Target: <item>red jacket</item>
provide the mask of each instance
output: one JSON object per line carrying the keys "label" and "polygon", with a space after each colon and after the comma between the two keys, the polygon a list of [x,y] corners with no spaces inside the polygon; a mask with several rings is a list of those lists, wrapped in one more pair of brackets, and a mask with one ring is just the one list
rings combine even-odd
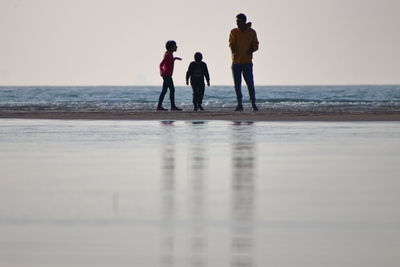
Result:
{"label": "red jacket", "polygon": [[164,56],[163,60],[161,62],[159,67],[160,69],[160,75],[163,76],[172,76],[173,72],[174,64],[174,59],[173,54],[167,51]]}

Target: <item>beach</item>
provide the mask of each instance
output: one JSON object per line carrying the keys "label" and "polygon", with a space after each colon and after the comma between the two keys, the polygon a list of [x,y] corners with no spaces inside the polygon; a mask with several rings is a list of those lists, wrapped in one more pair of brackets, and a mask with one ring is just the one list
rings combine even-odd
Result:
{"label": "beach", "polygon": [[342,111],[337,112],[327,111],[297,111],[270,109],[264,109],[257,112],[246,111],[242,112],[235,112],[232,110],[216,110],[210,111],[204,111],[198,112],[183,110],[185,111],[162,111],[140,110],[110,111],[94,111],[90,112],[86,111],[14,111],[0,112],[0,118],[48,119],[68,119],[113,120],[200,120],[255,121],[400,121],[400,111],[394,111],[378,109],[366,111],[362,110]]}
{"label": "beach", "polygon": [[[176,87],[176,104],[184,111],[156,111],[160,88],[155,86],[52,86],[0,87],[0,118],[50,119],[127,120],[221,120],[276,121],[400,121],[400,85],[359,85],[345,86],[257,86],[257,104],[260,112],[251,112],[251,107],[244,88],[244,112],[233,112],[237,103],[235,94],[232,86],[215,86],[207,88],[203,103],[204,111],[193,111],[192,96],[192,91],[190,87]],[[163,107],[170,109],[169,99],[165,99]]]}
{"label": "beach", "polygon": [[[400,86],[262,86],[258,87],[258,112],[251,112],[249,102],[244,102],[244,112],[234,112],[237,102],[229,85],[207,89],[202,111],[193,111],[191,88],[177,86],[177,104],[184,111],[155,111],[160,87],[89,86],[39,87],[0,87],[0,261],[0,266],[82,266],[217,267],[290,266],[311,267],[398,266],[400,237],[399,159],[400,155]],[[168,100],[163,105],[170,108]]]}
{"label": "beach", "polygon": [[[0,87],[0,118],[50,119],[141,120],[221,120],[276,121],[400,121],[400,85],[343,85],[341,86],[257,86],[257,105],[260,112],[251,112],[251,107],[248,101],[247,90],[243,89],[244,112],[234,112],[237,102],[233,86],[216,86],[208,87],[205,93],[203,104],[204,111],[193,112],[192,91],[190,87],[178,86],[176,90],[176,104],[184,110],[180,112],[162,111],[156,112],[157,102],[160,92],[160,87],[153,86],[20,86]],[[164,107],[170,109],[169,99],[165,98]]]}
{"label": "beach", "polygon": [[0,6],[0,186],[0,267],[400,267],[400,255],[400,1],[332,1],[203,1],[199,2],[169,1],[43,1],[0,0]]}

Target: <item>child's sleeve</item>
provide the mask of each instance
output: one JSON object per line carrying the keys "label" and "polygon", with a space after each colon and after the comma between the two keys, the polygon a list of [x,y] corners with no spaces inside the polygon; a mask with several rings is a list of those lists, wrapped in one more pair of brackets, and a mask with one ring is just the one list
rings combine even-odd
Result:
{"label": "child's sleeve", "polygon": [[210,79],[207,65],[208,64],[204,63],[204,71],[205,77],[208,83],[210,80]]}
{"label": "child's sleeve", "polygon": [[192,63],[191,63],[188,68],[187,72],[186,73],[186,81],[188,81],[192,73]]}

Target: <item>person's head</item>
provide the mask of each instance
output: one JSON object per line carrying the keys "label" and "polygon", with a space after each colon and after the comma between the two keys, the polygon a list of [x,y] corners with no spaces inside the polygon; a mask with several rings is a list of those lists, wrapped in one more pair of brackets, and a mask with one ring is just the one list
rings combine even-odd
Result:
{"label": "person's head", "polygon": [[242,13],[241,13],[237,15],[236,18],[236,22],[238,27],[240,28],[245,27],[247,19],[245,15]]}
{"label": "person's head", "polygon": [[194,55],[194,58],[196,62],[201,62],[203,58],[202,54],[200,52],[196,52]]}
{"label": "person's head", "polygon": [[167,51],[171,52],[175,52],[177,50],[177,46],[175,41],[171,40],[167,41],[165,46]]}

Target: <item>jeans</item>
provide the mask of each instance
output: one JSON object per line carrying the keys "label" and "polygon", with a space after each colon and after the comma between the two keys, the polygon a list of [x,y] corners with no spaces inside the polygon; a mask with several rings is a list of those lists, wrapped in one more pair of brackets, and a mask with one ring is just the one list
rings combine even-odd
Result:
{"label": "jeans", "polygon": [[196,108],[202,104],[203,96],[204,98],[205,86],[204,81],[202,82],[192,82],[191,84],[193,92],[193,103]]}
{"label": "jeans", "polygon": [[166,93],[167,93],[168,87],[170,91],[170,99],[171,107],[174,107],[175,105],[175,89],[172,77],[170,76],[163,76],[163,85],[162,90],[160,94],[158,103],[158,107],[161,107]]}
{"label": "jeans", "polygon": [[238,105],[242,105],[242,98],[243,98],[241,90],[242,74],[248,87],[249,95],[252,106],[255,106],[256,99],[255,98],[255,91],[253,75],[253,65],[252,63],[249,63],[245,64],[232,64],[232,71],[237,99]]}

